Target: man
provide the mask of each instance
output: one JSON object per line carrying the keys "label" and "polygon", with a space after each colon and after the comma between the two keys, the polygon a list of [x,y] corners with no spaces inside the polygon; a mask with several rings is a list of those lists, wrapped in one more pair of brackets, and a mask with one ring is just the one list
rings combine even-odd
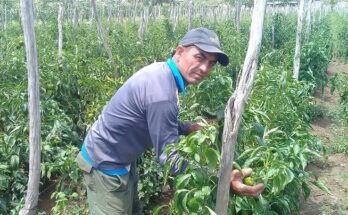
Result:
{"label": "man", "polygon": [[[154,148],[158,161],[163,164],[170,159],[179,160],[175,152],[168,156],[163,152],[167,144],[178,142],[179,135],[186,135],[199,129],[199,126],[178,121],[178,91],[186,95],[185,86],[189,84],[197,84],[206,77],[217,62],[224,66],[228,65],[229,61],[228,56],[220,50],[220,45],[218,37],[214,32],[204,28],[198,28],[190,31],[184,36],[177,47],[174,55],[166,62],[154,63],[141,69],[125,82],[123,86],[117,91],[89,131],[77,159],[79,166],[83,171],[87,187],[88,202],[91,214],[142,214],[137,192],[137,186],[138,176],[136,171],[135,162],[138,157],[149,148]],[[231,185],[234,192],[241,195],[256,196],[262,192],[264,185],[248,186],[243,184],[241,174],[235,170],[231,175]],[[176,174],[181,171],[176,163],[172,167],[172,173]],[[244,175],[251,175],[251,169],[244,170]]]}

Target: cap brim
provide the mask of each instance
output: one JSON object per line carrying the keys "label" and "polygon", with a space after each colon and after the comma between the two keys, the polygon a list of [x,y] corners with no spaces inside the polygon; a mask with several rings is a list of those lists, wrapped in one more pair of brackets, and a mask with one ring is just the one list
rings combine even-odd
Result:
{"label": "cap brim", "polygon": [[204,44],[197,43],[193,44],[195,45],[200,49],[206,52],[211,53],[217,53],[218,55],[218,59],[217,59],[219,63],[223,66],[227,66],[229,63],[229,59],[227,55],[224,52],[217,48],[213,46]]}

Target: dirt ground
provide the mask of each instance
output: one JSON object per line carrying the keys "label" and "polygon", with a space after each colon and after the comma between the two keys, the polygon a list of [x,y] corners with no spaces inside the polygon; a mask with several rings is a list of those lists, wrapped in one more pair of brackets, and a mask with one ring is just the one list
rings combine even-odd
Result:
{"label": "dirt ground", "polygon": [[[348,215],[348,156],[343,154],[329,154],[326,160],[314,162],[308,166],[308,170],[319,178],[326,186],[330,191],[330,195],[314,186],[312,186],[311,196],[306,201],[302,200],[300,214],[307,215]],[[323,117],[315,119],[312,124],[313,134],[317,136],[327,148],[338,139],[348,135],[348,127],[341,124],[336,120],[330,116],[330,112],[333,112],[339,104],[339,96],[335,93],[331,95],[329,86],[325,88],[323,93],[319,92],[315,94],[315,102],[324,112]],[[335,61],[330,64],[328,71],[329,76],[333,76],[336,72],[348,74],[348,64],[345,64]]]}

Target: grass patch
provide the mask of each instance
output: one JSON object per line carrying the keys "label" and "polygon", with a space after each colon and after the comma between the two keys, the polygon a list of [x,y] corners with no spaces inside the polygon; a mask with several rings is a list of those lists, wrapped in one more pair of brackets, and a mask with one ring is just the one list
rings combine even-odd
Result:
{"label": "grass patch", "polygon": [[348,182],[348,173],[344,173],[342,176],[343,180],[347,182]]}
{"label": "grass patch", "polygon": [[313,104],[310,107],[310,115],[312,119],[319,118],[320,118],[324,117],[326,110],[324,110],[321,106]]}
{"label": "grass patch", "polygon": [[339,136],[337,137],[333,140],[332,141],[330,145],[327,149],[328,153],[343,153],[347,155],[348,155],[348,135],[343,135],[345,136]]}

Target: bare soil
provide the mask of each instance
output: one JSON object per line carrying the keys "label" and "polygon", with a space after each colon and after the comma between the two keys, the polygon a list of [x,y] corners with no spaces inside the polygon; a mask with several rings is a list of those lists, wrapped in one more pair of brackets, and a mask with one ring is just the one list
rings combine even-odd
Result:
{"label": "bare soil", "polygon": [[[343,154],[329,154],[327,158],[321,162],[317,161],[308,166],[308,171],[317,176],[326,186],[330,190],[330,194],[327,193],[312,185],[312,189],[310,197],[306,201],[302,199],[300,214],[307,215],[348,215],[348,156]],[[339,97],[338,93],[330,94],[330,86],[325,87],[323,92],[319,91],[315,93],[315,103],[323,109],[326,114],[321,118],[315,119],[312,123],[312,133],[317,136],[321,140],[325,147],[329,148],[331,143],[335,141],[337,137],[348,136],[348,128],[334,120],[328,113],[335,110],[339,104]],[[328,72],[329,76],[332,76],[336,73],[348,73],[348,64],[344,64],[333,60],[330,65]]]}
{"label": "bare soil", "polygon": [[53,214],[51,210],[54,206],[55,202],[50,198],[53,191],[54,191],[56,184],[56,180],[52,180],[50,181],[49,181],[41,192],[40,192],[38,204],[38,212],[42,214],[49,215]]}

